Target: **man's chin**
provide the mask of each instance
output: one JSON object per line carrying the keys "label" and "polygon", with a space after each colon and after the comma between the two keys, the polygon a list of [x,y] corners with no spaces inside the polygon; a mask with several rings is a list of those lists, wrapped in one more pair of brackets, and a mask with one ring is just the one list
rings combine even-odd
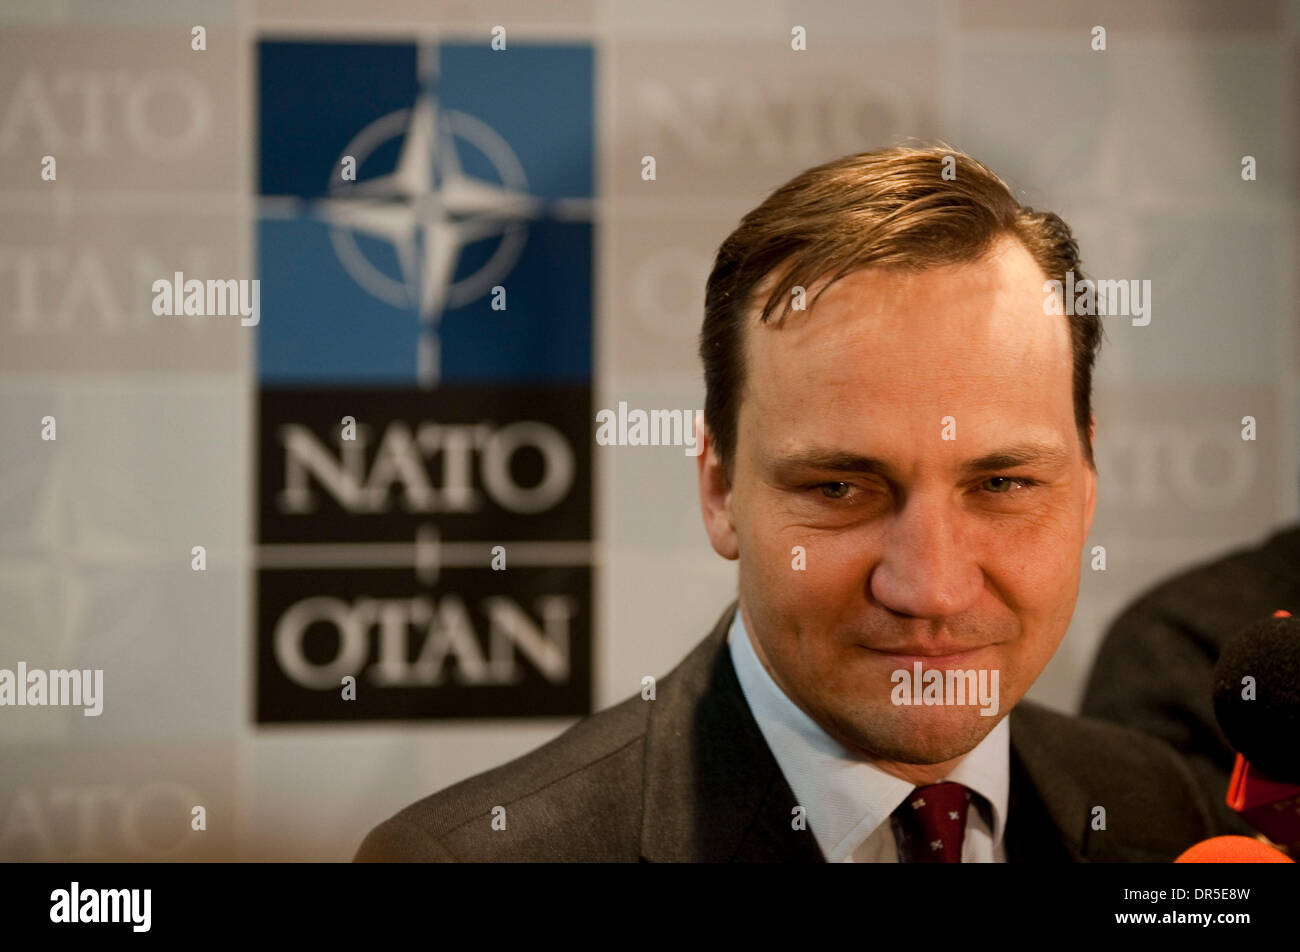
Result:
{"label": "man's chin", "polygon": [[881,716],[872,717],[866,722],[857,721],[842,725],[842,732],[847,734],[857,748],[879,758],[899,763],[921,765],[941,764],[963,756],[976,747],[999,722],[1002,717],[981,715],[978,708],[935,707],[902,709],[892,707]]}

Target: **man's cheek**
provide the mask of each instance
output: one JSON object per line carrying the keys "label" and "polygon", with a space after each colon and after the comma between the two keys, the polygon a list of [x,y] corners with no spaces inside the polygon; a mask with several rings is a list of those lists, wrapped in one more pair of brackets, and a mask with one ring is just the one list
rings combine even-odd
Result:
{"label": "man's cheek", "polygon": [[791,565],[791,550],[802,541],[797,529],[772,518],[764,519],[760,518],[747,522],[741,533],[743,545],[753,557],[751,561],[756,569],[766,577]]}
{"label": "man's cheek", "polygon": [[787,615],[801,619],[803,629],[819,631],[834,628],[843,620],[856,618],[861,611],[866,589],[867,562],[862,549],[826,538],[795,533],[783,538],[770,550],[764,575],[767,589],[763,597],[781,605]]}
{"label": "man's cheek", "polygon": [[1071,550],[1064,550],[1058,547],[1041,547],[1027,551],[1025,559],[1018,560],[1018,570],[1011,574],[1017,590],[1030,600],[1049,600],[1058,603],[1062,594],[1070,589],[1072,584],[1077,582],[1079,571],[1077,553]]}
{"label": "man's cheek", "polygon": [[1016,587],[1023,589],[1052,586],[1070,574],[1077,552],[1063,530],[1055,524],[1035,526],[1017,531],[998,531],[993,525],[970,537],[969,543],[973,555],[992,572],[1010,581],[1017,580]]}
{"label": "man's cheek", "polygon": [[763,574],[768,577],[778,577],[790,581],[796,576],[807,579],[812,563],[825,564],[824,551],[820,551],[811,534],[797,526],[773,526],[756,538],[756,548],[761,556]]}

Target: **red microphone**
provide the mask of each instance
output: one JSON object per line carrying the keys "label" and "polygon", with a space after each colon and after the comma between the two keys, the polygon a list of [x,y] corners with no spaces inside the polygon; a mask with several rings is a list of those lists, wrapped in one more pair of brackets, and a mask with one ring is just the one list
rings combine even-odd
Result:
{"label": "red microphone", "polygon": [[1253,838],[1235,835],[1226,835],[1212,838],[1201,842],[1193,846],[1176,858],[1175,863],[1295,863],[1280,851]]}

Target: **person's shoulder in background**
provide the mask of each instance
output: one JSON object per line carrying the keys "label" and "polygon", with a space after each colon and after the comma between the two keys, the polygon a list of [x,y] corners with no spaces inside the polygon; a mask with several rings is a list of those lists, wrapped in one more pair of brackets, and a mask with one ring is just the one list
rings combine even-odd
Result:
{"label": "person's shoulder in background", "polygon": [[1225,642],[1245,626],[1270,616],[1277,608],[1300,608],[1300,525],[1279,531],[1257,546],[1239,549],[1170,577],[1134,600],[1111,625],[1096,656],[1080,710],[1081,715],[1138,729],[1166,742],[1182,756],[1211,803],[1219,832],[1252,835],[1254,830],[1227,807],[1224,801],[1235,754],[1213,716],[1213,669]]}
{"label": "person's shoulder in background", "polygon": [[503,765],[471,777],[412,804],[371,830],[355,855],[356,862],[426,861],[636,861],[640,842],[641,777],[648,706],[638,695],[587,717],[551,741]]}

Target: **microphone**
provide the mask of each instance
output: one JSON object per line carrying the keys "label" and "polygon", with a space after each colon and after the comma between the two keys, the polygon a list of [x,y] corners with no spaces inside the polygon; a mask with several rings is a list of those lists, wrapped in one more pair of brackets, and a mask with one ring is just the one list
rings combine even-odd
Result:
{"label": "microphone", "polygon": [[1214,671],[1214,711],[1222,731],[1238,753],[1226,798],[1227,805],[1284,851],[1300,850],[1300,708],[1300,621],[1280,609],[1269,619],[1257,622],[1232,637],[1225,645]]}
{"label": "microphone", "polygon": [[1250,837],[1235,835],[1224,835],[1205,840],[1192,846],[1177,857],[1174,863],[1295,863],[1290,858],[1278,850]]}

